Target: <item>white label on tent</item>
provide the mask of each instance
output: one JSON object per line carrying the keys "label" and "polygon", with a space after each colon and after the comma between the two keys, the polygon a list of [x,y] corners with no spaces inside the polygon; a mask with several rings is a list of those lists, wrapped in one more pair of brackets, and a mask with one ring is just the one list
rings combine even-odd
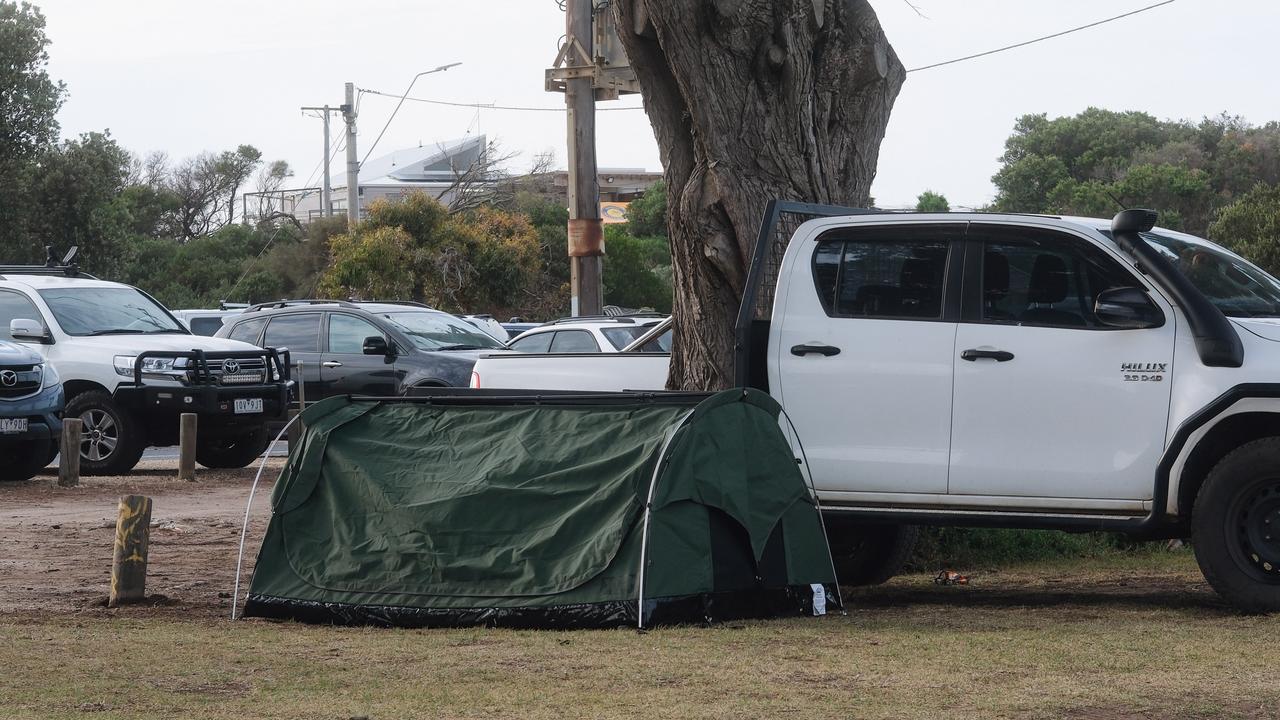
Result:
{"label": "white label on tent", "polygon": [[813,616],[820,616],[826,614],[826,591],[822,583],[811,584],[811,588],[813,595]]}

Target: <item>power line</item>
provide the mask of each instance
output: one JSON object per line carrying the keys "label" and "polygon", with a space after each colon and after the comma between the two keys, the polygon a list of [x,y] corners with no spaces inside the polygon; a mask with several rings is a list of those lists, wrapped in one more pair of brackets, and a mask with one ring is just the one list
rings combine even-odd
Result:
{"label": "power line", "polygon": [[[411,97],[405,97],[406,100],[429,104],[456,107],[496,110],[513,111],[554,112],[562,113],[567,111],[565,107],[546,107],[501,105],[489,103],[466,103]],[[631,107],[597,108],[597,112],[644,110],[640,105]],[[364,93],[399,99],[401,96],[369,89],[361,88],[360,92]]]}
{"label": "power line", "polygon": [[1175,0],[1165,0],[1154,4],[1101,20],[1048,35],[987,51],[906,70],[907,73],[917,72],[962,62],[995,54],[1056,38],[1105,24],[1164,6],[1175,2]]}

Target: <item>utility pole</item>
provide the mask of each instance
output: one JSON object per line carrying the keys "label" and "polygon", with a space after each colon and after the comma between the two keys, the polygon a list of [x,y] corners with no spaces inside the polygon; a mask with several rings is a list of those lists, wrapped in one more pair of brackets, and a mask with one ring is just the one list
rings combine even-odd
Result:
{"label": "utility pole", "polygon": [[[602,274],[604,249],[600,210],[595,125],[595,84],[591,73],[563,81],[567,112],[568,198],[569,203],[568,240],[571,269],[571,311],[574,316],[603,314]],[[593,49],[593,0],[566,0],[566,48],[574,66],[594,66]]]}
{"label": "utility pole", "polygon": [[326,105],[321,107],[302,107],[303,112],[319,112],[323,120],[324,145],[322,195],[322,217],[328,217],[332,215],[330,157],[331,159],[330,140],[330,114],[340,112],[340,108],[333,108]]}
{"label": "utility pole", "polygon": [[616,100],[620,95],[640,93],[639,84],[618,38],[607,0],[596,7],[596,0],[565,0],[566,36],[552,67],[546,71],[545,87],[547,91],[565,93],[568,136],[568,194],[570,217],[568,224],[568,253],[571,263],[572,315],[597,315],[603,313],[602,269],[605,251],[599,201],[600,197],[595,130],[595,101]]}
{"label": "utility pole", "polygon": [[346,125],[347,199],[348,228],[354,228],[360,218],[359,183],[358,177],[360,165],[356,145],[356,123],[357,115],[354,102],[354,84],[349,82],[345,84],[345,102],[341,108]]}

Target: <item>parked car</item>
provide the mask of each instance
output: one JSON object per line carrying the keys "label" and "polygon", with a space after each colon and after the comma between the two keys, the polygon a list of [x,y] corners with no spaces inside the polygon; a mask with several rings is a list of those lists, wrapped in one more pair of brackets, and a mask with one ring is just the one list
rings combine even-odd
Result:
{"label": "parked car", "polygon": [[37,353],[19,344],[0,341],[0,481],[20,481],[30,479],[56,456],[62,427],[63,390],[57,371]]}
{"label": "parked car", "polygon": [[242,313],[246,306],[236,306],[228,304],[216,309],[185,309],[173,311],[173,315],[181,321],[193,334],[205,336],[213,336],[223,326],[225,318]]}
{"label": "parked car", "polygon": [[[770,206],[748,278],[736,330],[735,384],[765,389],[783,404],[819,494],[844,582],[877,583],[895,573],[915,538],[914,524],[1116,531],[1144,539],[1192,537],[1197,560],[1210,584],[1233,604],[1252,611],[1280,611],[1280,436],[1280,280],[1208,240],[1154,227],[1155,213],[1130,209],[1111,221],[976,213],[902,214],[777,203]],[[564,373],[565,357],[524,358],[526,373],[539,361],[564,390],[590,374],[599,389],[661,389],[661,356],[616,364],[602,356],[572,358],[578,369]],[[484,358],[476,368],[481,386],[494,388],[506,359]],[[774,263],[770,245],[785,247],[780,264]]]}
{"label": "parked car", "polygon": [[82,419],[85,439],[81,447],[81,471],[88,475],[126,473],[136,465],[146,447],[177,444],[180,413],[189,412],[199,415],[197,460],[208,468],[242,467],[252,462],[266,448],[266,423],[284,414],[291,389],[287,363],[275,351],[244,343],[193,335],[165,308],[146,293],[129,285],[98,280],[70,265],[0,266],[0,337],[23,344],[55,366],[66,397],[65,415]]}
{"label": "parked car", "polygon": [[505,343],[512,337],[504,327],[504,326],[488,314],[468,314],[459,316],[464,320],[489,334],[501,342]]}
{"label": "parked car", "polygon": [[600,316],[596,317],[571,317],[549,322],[526,331],[510,341],[507,346],[510,350],[525,353],[615,353],[620,351],[663,320],[666,316],[651,314],[619,317]]}
{"label": "parked car", "polygon": [[608,391],[639,390],[662,390],[667,380],[672,338],[671,319],[667,318],[655,324],[646,324],[644,333],[618,352],[598,353],[521,353],[513,352],[480,354],[473,369],[470,386],[474,388],[497,389]]}
{"label": "parked car", "polygon": [[325,300],[302,300],[257,305],[228,320],[217,337],[288,347],[293,360],[302,364],[300,376],[308,402],[335,395],[395,396],[415,387],[466,387],[478,353],[504,348],[498,340],[461,318],[414,303],[369,302],[365,303]]}

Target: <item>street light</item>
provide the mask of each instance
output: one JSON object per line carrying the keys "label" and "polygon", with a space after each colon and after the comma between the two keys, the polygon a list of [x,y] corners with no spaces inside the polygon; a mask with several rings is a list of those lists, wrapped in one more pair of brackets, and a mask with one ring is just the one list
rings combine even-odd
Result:
{"label": "street light", "polygon": [[446,71],[461,64],[460,61],[439,66],[433,69],[421,72],[414,76],[379,134],[370,147],[365,156],[360,163],[361,168],[366,160],[369,158],[403,104],[412,88],[418,79],[425,75]]}

